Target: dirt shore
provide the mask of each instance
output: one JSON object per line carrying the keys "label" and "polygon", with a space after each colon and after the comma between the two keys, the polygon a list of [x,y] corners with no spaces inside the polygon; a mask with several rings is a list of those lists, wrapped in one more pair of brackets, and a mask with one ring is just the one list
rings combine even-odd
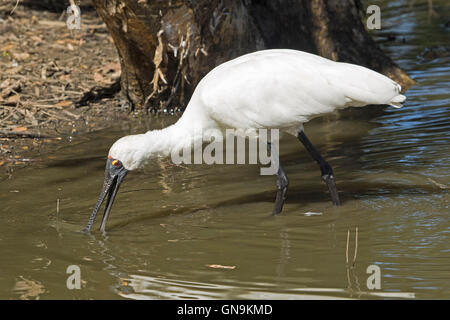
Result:
{"label": "dirt shore", "polygon": [[36,155],[48,148],[75,135],[102,129],[109,126],[115,119],[129,119],[129,111],[121,107],[118,98],[112,97],[80,106],[76,102],[94,87],[111,87],[120,77],[120,67],[116,50],[104,24],[94,10],[87,10],[81,13],[81,29],[70,30],[66,24],[68,16],[65,11],[56,13],[35,9],[19,4],[11,15],[11,9],[16,1],[10,1],[10,5],[0,5],[0,171],[7,171],[17,166],[25,165],[31,160],[28,155]]}

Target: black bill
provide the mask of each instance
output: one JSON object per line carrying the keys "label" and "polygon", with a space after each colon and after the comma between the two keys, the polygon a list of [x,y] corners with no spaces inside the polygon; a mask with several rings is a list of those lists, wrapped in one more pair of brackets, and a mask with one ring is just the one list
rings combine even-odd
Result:
{"label": "black bill", "polygon": [[120,185],[128,172],[128,170],[123,167],[122,163],[118,160],[109,157],[106,164],[105,173],[105,178],[102,190],[98,200],[90,217],[87,225],[83,231],[89,233],[95,220],[97,214],[101,206],[104,201],[106,196],[108,196],[107,199],[100,229],[101,233],[105,231],[107,220],[115,198],[120,186]]}

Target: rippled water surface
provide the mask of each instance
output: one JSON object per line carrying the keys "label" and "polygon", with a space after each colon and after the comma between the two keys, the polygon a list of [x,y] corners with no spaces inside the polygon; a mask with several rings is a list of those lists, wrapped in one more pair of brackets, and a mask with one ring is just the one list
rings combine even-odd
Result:
{"label": "rippled water surface", "polygon": [[[333,165],[343,204],[339,207],[333,207],[317,166],[295,138],[287,137],[281,143],[281,160],[291,181],[287,202],[282,215],[270,218],[275,195],[275,177],[259,176],[259,167],[247,165],[231,166],[174,166],[168,159],[154,162],[144,171],[129,174],[120,191],[112,211],[106,236],[95,231],[90,237],[81,233],[102,186],[105,156],[111,143],[120,136],[163,126],[174,119],[158,119],[144,125],[116,127],[106,131],[75,138],[72,143],[62,146],[35,165],[18,171],[0,184],[0,299],[94,298],[99,299],[258,298],[282,299],[331,298],[450,298],[450,212],[449,208],[450,168],[450,137],[449,58],[423,59],[418,56],[427,47],[448,44],[449,30],[440,24],[441,19],[427,17],[427,7],[419,1],[411,10],[403,1],[395,1],[383,11],[383,29],[375,33],[379,39],[388,34],[396,35],[396,41],[384,43],[384,49],[420,83],[406,93],[408,100],[403,109],[376,107],[348,110],[326,119],[318,119],[306,125],[306,132],[325,158]],[[66,284],[68,265],[81,266],[82,290],[67,290]],[[367,286],[369,265],[379,266],[381,274],[381,289],[370,290]],[[358,234],[356,262],[353,266],[356,230]],[[346,258],[348,233],[348,264]]]}

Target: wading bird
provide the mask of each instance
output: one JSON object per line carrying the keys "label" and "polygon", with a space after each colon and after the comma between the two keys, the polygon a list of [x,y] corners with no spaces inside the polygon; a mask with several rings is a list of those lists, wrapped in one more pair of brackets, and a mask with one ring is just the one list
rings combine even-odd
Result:
{"label": "wading bird", "polygon": [[[316,55],[294,50],[265,50],[247,54],[222,64],[210,71],[198,84],[187,107],[182,116],[175,124],[161,130],[151,130],[144,134],[125,136],[114,143],[109,151],[103,188],[84,231],[90,231],[96,216],[106,196],[108,196],[100,230],[104,232],[109,214],[120,185],[128,172],[142,167],[156,157],[166,157],[201,138],[193,134],[194,130],[199,128],[203,130],[231,128],[242,129],[277,129],[295,135],[302,143],[315,161],[319,164],[323,179],[328,187],[332,201],[336,206],[340,203],[332,168],[321,156],[304,133],[303,124],[314,118],[330,113],[338,109],[376,104],[385,104],[400,108],[406,97],[400,94],[401,89],[400,85],[383,75],[361,66],[333,61]],[[288,186],[288,179],[280,163],[277,174],[277,192],[273,214],[281,213]]]}

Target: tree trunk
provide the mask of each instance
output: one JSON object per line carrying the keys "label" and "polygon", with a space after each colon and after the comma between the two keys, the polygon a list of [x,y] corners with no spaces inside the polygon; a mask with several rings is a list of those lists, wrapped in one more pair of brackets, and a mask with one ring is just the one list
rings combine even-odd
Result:
{"label": "tree trunk", "polygon": [[359,0],[171,0],[93,0],[96,10],[105,22],[113,38],[119,54],[122,69],[121,86],[122,92],[135,108],[174,109],[185,107],[196,85],[204,75],[216,65],[243,54],[267,48],[292,48],[318,54],[331,59],[359,64],[383,73],[406,87],[413,83],[412,79],[393,62],[375,43],[365,29],[361,19],[362,11]]}

